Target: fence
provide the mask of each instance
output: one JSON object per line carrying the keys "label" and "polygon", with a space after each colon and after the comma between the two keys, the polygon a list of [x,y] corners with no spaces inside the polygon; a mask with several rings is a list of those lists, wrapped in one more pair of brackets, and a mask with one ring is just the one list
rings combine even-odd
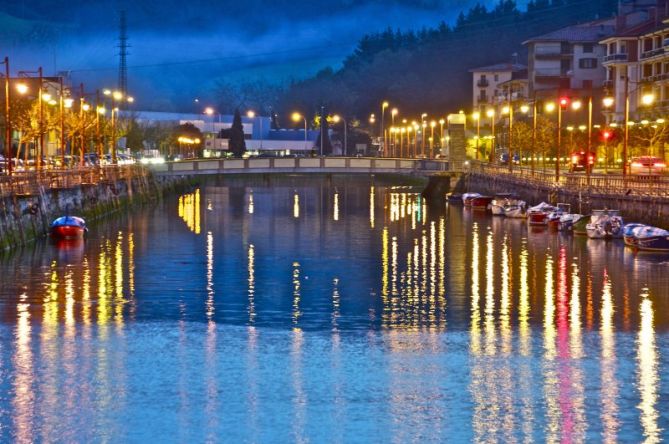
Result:
{"label": "fence", "polygon": [[88,167],[71,169],[22,172],[17,172],[9,176],[0,176],[0,197],[16,195],[33,195],[38,194],[40,189],[62,189],[88,185],[95,185],[101,183],[108,183],[140,177],[149,174],[145,167],[131,165],[122,166]]}
{"label": "fence", "polygon": [[503,178],[509,181],[515,182],[520,186],[528,186],[526,185],[560,188],[570,192],[608,195],[615,194],[651,197],[669,199],[669,176],[651,175],[646,176],[613,174],[608,175],[598,174],[587,175],[583,173],[561,173],[558,181],[554,171],[515,166],[510,169],[508,165],[497,165],[480,162],[471,162],[468,169],[467,173]]}

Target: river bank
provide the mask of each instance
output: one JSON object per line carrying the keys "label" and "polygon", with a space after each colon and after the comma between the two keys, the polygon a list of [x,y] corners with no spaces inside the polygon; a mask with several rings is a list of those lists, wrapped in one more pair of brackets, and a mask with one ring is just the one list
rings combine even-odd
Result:
{"label": "river bank", "polygon": [[543,201],[553,204],[562,203],[570,204],[573,212],[588,214],[594,209],[618,209],[626,222],[638,222],[669,229],[669,198],[657,193],[643,193],[635,189],[607,189],[603,187],[575,188],[567,185],[561,186],[522,179],[511,176],[489,174],[471,171],[462,175],[457,182],[455,189],[460,192],[478,192],[484,194],[493,195],[497,193],[513,193],[531,205],[537,204]]}
{"label": "river bank", "polygon": [[147,170],[134,168],[131,173],[126,172],[103,180],[89,181],[67,186],[50,186],[45,182],[36,182],[24,192],[0,195],[0,251],[12,249],[34,241],[47,235],[52,220],[66,214],[81,216],[90,223],[131,207],[160,199],[164,193],[176,191],[188,185],[188,180],[177,177],[155,177]]}

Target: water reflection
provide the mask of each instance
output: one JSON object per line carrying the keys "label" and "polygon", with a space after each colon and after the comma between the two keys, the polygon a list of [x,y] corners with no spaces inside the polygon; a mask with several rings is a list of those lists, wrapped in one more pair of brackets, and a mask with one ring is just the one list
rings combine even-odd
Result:
{"label": "water reflection", "polygon": [[[248,180],[225,178],[96,229],[85,243],[40,243],[31,250],[0,260],[4,347],[0,347],[0,383],[7,394],[0,402],[0,442],[149,439],[148,428],[135,421],[147,411],[161,424],[156,440],[211,441],[230,429],[233,441],[403,441],[419,433],[427,441],[553,441],[660,442],[667,438],[663,416],[663,360],[669,316],[669,281],[662,262],[629,258],[616,243],[596,243],[546,232],[530,232],[523,222],[493,218],[458,208],[425,203],[416,188],[329,178],[313,183],[294,178]],[[284,431],[279,437],[266,435],[276,424]],[[209,209],[201,214],[200,201]]]}

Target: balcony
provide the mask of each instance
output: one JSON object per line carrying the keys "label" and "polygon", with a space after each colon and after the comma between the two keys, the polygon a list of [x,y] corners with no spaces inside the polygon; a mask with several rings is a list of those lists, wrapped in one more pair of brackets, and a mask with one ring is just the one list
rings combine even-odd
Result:
{"label": "balcony", "polygon": [[627,53],[616,53],[618,54],[613,54],[605,56],[603,60],[604,63],[613,63],[628,62],[629,58]]}
{"label": "balcony", "polygon": [[544,79],[549,78],[559,78],[568,77],[569,75],[568,71],[560,68],[538,68],[540,69],[535,69],[534,74],[535,78],[540,78]]}
{"label": "balcony", "polygon": [[534,57],[537,59],[549,59],[556,58],[569,57],[573,56],[573,49],[569,48],[547,47],[535,47],[534,52]]}
{"label": "balcony", "polygon": [[647,51],[641,53],[640,59],[646,59],[658,56],[659,55],[663,55],[665,52],[664,46],[660,48],[658,48]]}
{"label": "balcony", "polygon": [[478,88],[479,87],[482,88],[490,86],[489,85],[489,81],[486,79],[479,79],[476,84]]}
{"label": "balcony", "polygon": [[489,97],[487,96],[477,96],[476,99],[477,103],[489,103]]}

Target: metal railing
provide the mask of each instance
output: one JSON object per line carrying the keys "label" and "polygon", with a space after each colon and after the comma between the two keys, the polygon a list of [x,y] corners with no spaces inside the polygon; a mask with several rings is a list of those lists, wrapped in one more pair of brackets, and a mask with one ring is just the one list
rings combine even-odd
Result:
{"label": "metal railing", "polygon": [[509,165],[498,165],[481,162],[470,162],[469,167],[465,172],[503,178],[513,182],[517,182],[519,186],[538,186],[560,188],[568,192],[610,195],[633,196],[641,196],[665,199],[669,199],[669,177],[661,175],[638,175],[606,174],[562,173],[557,181],[555,172],[547,169],[542,171],[540,164],[533,169],[531,167],[514,165],[510,170]]}
{"label": "metal railing", "polygon": [[10,176],[0,174],[0,197],[30,195],[38,195],[41,189],[45,190],[50,189],[66,189],[80,186],[93,185],[146,176],[149,172],[146,168],[136,165],[124,165],[122,166],[87,167],[59,170],[55,169],[38,172],[33,171],[27,172],[16,172]]}

